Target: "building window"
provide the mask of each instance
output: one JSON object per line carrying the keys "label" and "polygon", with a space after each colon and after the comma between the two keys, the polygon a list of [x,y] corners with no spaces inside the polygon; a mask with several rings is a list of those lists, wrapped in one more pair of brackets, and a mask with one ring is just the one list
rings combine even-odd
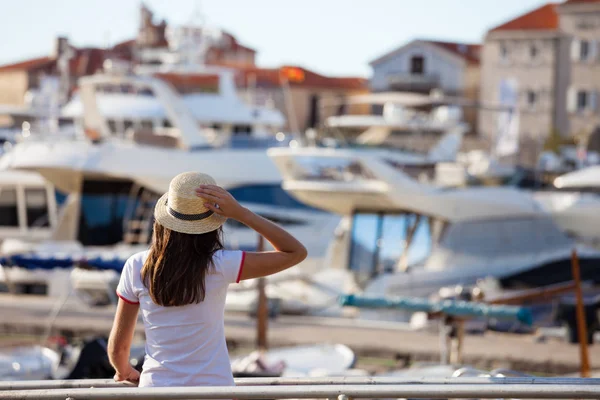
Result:
{"label": "building window", "polygon": [[424,63],[425,63],[424,57],[422,56],[414,56],[412,57],[411,58],[411,63],[410,68],[411,74],[416,74],[420,75],[424,74],[425,67]]}
{"label": "building window", "polygon": [[586,90],[573,87],[569,89],[567,97],[567,107],[568,111],[573,113],[577,112],[578,113],[592,111],[596,111],[597,107],[597,102],[598,92],[594,90]]}
{"label": "building window", "polygon": [[587,91],[578,91],[577,94],[577,103],[576,110],[580,112],[585,110],[589,107],[590,97]]}
{"label": "building window", "polygon": [[530,57],[532,60],[536,60],[539,54],[539,50],[537,46],[534,44],[532,45],[531,45],[529,50],[530,56]]}
{"label": "building window", "polygon": [[537,94],[535,91],[531,90],[528,90],[526,94],[527,100],[527,104],[528,106],[533,108],[536,104],[538,99],[537,98]]}
{"label": "building window", "polygon": [[583,61],[588,60],[590,55],[590,42],[588,41],[582,40],[584,41],[580,41],[579,55],[579,59]]}
{"label": "building window", "polygon": [[501,44],[500,49],[500,58],[502,62],[504,62],[508,61],[509,54],[507,46],[505,44]]}
{"label": "building window", "polygon": [[586,61],[595,59],[597,56],[597,48],[598,42],[595,41],[574,39],[571,46],[571,59],[574,61]]}

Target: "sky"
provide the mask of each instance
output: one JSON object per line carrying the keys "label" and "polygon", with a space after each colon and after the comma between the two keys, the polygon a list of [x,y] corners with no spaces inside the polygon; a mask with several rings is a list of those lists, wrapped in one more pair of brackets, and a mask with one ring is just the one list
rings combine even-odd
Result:
{"label": "sky", "polygon": [[[360,76],[368,77],[370,73],[369,61],[416,38],[425,38],[453,41],[480,42],[488,29],[547,2],[535,0],[304,0],[295,2],[286,0],[145,0],[146,4],[153,10],[156,19],[165,19],[172,24],[189,24],[196,9],[200,8],[206,22],[234,34],[241,43],[257,50],[257,62],[259,66],[299,65],[327,75]],[[56,35],[67,35],[74,46],[105,46],[132,38],[137,34],[140,0],[1,0],[3,17],[0,26],[0,64],[48,55]]]}

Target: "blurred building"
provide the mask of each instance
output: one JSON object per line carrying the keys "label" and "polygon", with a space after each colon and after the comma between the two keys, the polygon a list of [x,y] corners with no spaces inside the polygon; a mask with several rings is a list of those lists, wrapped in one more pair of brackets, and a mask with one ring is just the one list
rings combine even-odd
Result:
{"label": "blurred building", "polygon": [[[153,14],[143,3],[140,7],[140,25],[136,39],[122,43],[121,46],[128,45],[132,48],[136,61],[145,64],[159,64],[167,61],[168,57],[176,57],[185,54],[185,46],[200,46],[205,45],[202,62],[207,64],[228,65],[234,67],[255,67],[255,60],[256,50],[243,45],[231,34],[220,29],[211,29],[201,25],[169,26],[165,20],[155,23]],[[189,55],[198,54],[198,51],[191,51]]]}
{"label": "blurred building", "polygon": [[[479,98],[480,70],[480,45],[476,44],[423,40],[414,40],[374,60],[370,64],[373,70],[370,87],[373,92],[402,91],[429,93],[433,90],[441,90],[444,94],[465,97],[475,101]],[[477,113],[474,109],[465,109],[465,120],[474,130],[477,125],[476,121]]]}
{"label": "blurred building", "polygon": [[[303,132],[309,128],[318,128],[327,117],[349,111],[336,108],[322,107],[322,100],[342,99],[348,96],[369,93],[368,83],[366,79],[354,77],[333,77],[325,76],[298,66],[284,66],[279,68],[243,68],[238,70],[238,87],[250,102],[257,105],[273,105],[287,116],[287,129]],[[368,107],[361,109],[362,113],[368,113],[369,109]]]}
{"label": "blurred building", "polygon": [[581,138],[596,151],[600,151],[600,110],[598,98],[600,91],[600,0],[569,0],[558,6],[560,30],[572,38],[569,68],[559,72],[569,76],[570,83],[567,98],[568,127],[564,132]]}
{"label": "blurred building", "polygon": [[[220,29],[199,25],[171,26],[165,21],[156,21],[152,12],[143,3],[140,7],[140,22],[137,36],[108,48],[79,48],[72,46],[66,38],[60,37],[56,39],[53,53],[48,56],[27,60],[17,63],[0,66],[0,105],[27,106],[32,93],[41,90],[46,77],[54,77],[58,79],[66,74],[68,82],[62,82],[66,98],[75,90],[78,78],[102,71],[106,60],[110,60],[113,68],[128,70],[137,65],[183,64],[223,66],[234,69],[237,74],[238,90],[254,104],[271,104],[283,112],[288,122],[287,128],[302,131],[310,127],[319,126],[328,111],[320,111],[319,100],[325,97],[343,97],[349,95],[368,92],[366,80],[361,78],[327,77],[301,67],[260,68],[255,65],[256,50],[241,44],[233,35]],[[213,75],[193,75],[170,73],[162,76],[182,93],[211,90],[216,90],[217,77]],[[17,124],[14,114],[12,124]]]}
{"label": "blurred building", "polygon": [[[522,110],[519,116],[519,134],[521,163],[534,163],[546,137],[554,128],[565,133],[567,129],[566,96],[569,84],[569,55],[570,37],[559,30],[559,21],[556,4],[547,4],[492,29],[486,34],[482,54],[481,100],[485,103],[507,103],[502,98],[508,92],[514,92],[515,106]],[[488,138],[493,143],[497,138],[499,111],[481,109],[479,119],[479,133]]]}
{"label": "blurred building", "polygon": [[71,77],[71,84],[75,84],[77,79],[82,76],[92,74],[102,69],[106,50],[92,47],[76,48],[70,46],[66,38],[60,37],[55,40],[54,48],[51,54],[47,56],[31,59],[16,63],[0,66],[0,104],[7,104],[19,106],[25,105],[27,101],[26,92],[39,89],[41,80],[46,76],[59,76],[59,58],[66,52],[70,53],[67,67]]}
{"label": "blurred building", "polygon": [[[592,133],[600,129],[600,111],[597,106],[600,83],[600,0],[568,0],[563,3],[548,3],[489,30],[484,41],[481,63],[481,102],[504,103],[508,92],[514,92],[515,105],[521,110],[519,114],[519,162],[533,163],[542,149],[545,141],[552,132],[557,132],[564,137],[576,137],[588,142]],[[498,138],[498,112],[479,110],[479,132],[493,142]]]}

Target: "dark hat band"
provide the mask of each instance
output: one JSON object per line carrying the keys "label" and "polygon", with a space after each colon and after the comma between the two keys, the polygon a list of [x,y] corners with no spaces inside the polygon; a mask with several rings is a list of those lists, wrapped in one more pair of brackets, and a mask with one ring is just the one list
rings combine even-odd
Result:
{"label": "dark hat band", "polygon": [[172,216],[177,219],[187,221],[197,221],[205,219],[209,217],[213,214],[213,210],[209,210],[203,213],[197,214],[188,214],[180,213],[176,211],[167,205],[167,212]]}

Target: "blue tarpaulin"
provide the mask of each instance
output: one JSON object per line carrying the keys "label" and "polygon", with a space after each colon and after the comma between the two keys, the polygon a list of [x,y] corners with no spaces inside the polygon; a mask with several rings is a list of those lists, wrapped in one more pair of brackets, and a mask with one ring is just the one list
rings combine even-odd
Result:
{"label": "blue tarpaulin", "polygon": [[57,268],[72,268],[79,265],[84,265],[97,270],[113,270],[120,273],[124,265],[126,260],[118,258],[109,259],[105,259],[98,257],[89,259],[85,259],[68,257],[51,257],[36,255],[12,255],[14,256],[0,258],[0,264],[7,266],[15,266],[27,269],[38,269],[49,270]]}
{"label": "blue tarpaulin", "polygon": [[417,312],[440,313],[452,316],[463,317],[485,317],[503,319],[515,319],[524,324],[532,325],[533,321],[533,317],[531,311],[527,308],[514,306],[490,305],[483,303],[470,302],[459,300],[452,300],[432,301],[427,299],[410,297],[383,297],[352,295],[345,295],[340,297],[340,304],[343,306],[349,306],[361,308],[374,308],[399,309]]}
{"label": "blue tarpaulin", "polygon": [[[0,265],[7,266],[14,266],[32,270],[36,269],[51,270],[57,268],[62,268],[66,269],[78,266],[83,266],[99,270],[112,270],[120,273],[127,259],[117,257],[111,258],[106,258],[96,257],[87,259],[80,257],[57,257],[48,255],[34,254],[18,254],[7,257],[0,257]],[[238,248],[245,251],[256,251],[256,246],[247,246]]]}

